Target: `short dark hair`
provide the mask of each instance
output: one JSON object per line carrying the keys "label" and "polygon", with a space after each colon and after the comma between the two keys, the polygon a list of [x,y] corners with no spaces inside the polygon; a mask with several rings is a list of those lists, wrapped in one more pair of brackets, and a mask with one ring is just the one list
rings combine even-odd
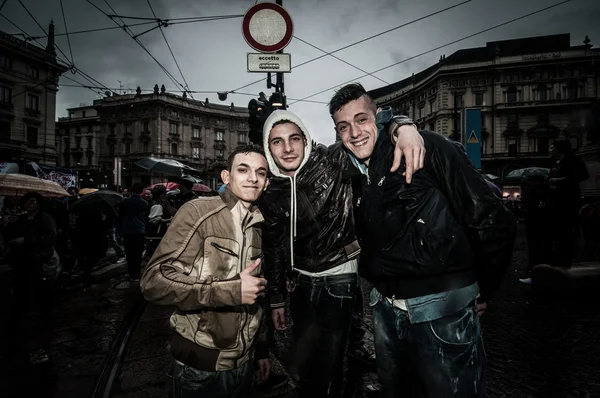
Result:
{"label": "short dark hair", "polygon": [[288,119],[282,119],[273,123],[273,124],[271,127],[271,129],[279,125],[288,124],[292,124],[296,125],[304,137],[306,137],[305,134],[305,133],[300,126],[299,126],[294,122]]}
{"label": "short dark hair", "polygon": [[140,196],[144,189],[144,185],[142,183],[138,182],[137,182],[133,184],[132,189],[132,193]]}
{"label": "short dark hair", "polygon": [[19,203],[20,206],[24,206],[28,200],[32,199],[36,199],[39,204],[41,205],[44,199],[42,195],[36,192],[28,192],[20,198]]}
{"label": "short dark hair", "polygon": [[159,199],[162,195],[166,193],[166,187],[163,185],[159,184],[154,187],[151,192],[154,199]]}
{"label": "short dark hair", "polygon": [[559,140],[555,142],[554,141],[554,146],[555,150],[562,154],[566,155],[570,155],[572,152],[572,148],[569,140]]}
{"label": "short dark hair", "polygon": [[350,102],[357,100],[362,97],[364,97],[367,103],[372,108],[374,115],[378,109],[372,98],[360,83],[352,83],[343,87],[336,92],[329,103],[329,111],[331,116],[333,117],[334,113]]}
{"label": "short dark hair", "polygon": [[239,146],[235,148],[229,156],[227,162],[227,170],[231,173],[232,169],[235,156],[239,154],[243,154],[256,153],[261,155],[266,158],[263,148],[257,145],[253,144],[245,144]]}

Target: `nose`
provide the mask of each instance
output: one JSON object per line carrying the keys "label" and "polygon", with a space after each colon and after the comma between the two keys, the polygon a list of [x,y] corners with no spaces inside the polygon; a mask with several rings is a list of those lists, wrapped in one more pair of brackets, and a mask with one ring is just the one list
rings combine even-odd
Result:
{"label": "nose", "polygon": [[357,138],[360,134],[360,129],[355,127],[356,126],[351,126],[349,127],[350,133],[351,138]]}
{"label": "nose", "polygon": [[256,183],[258,180],[258,175],[256,171],[250,171],[248,174],[247,181],[252,183]]}
{"label": "nose", "polygon": [[293,152],[293,149],[291,145],[290,141],[284,141],[284,152],[287,153]]}

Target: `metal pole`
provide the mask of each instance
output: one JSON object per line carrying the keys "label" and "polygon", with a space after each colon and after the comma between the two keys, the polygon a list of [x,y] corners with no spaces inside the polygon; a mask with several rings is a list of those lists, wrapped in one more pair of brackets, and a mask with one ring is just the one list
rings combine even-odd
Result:
{"label": "metal pole", "polygon": [[[284,73],[280,72],[277,72],[276,88],[276,92],[280,92],[281,94],[282,103],[284,107],[284,110],[287,106],[286,104],[287,102],[285,97],[284,82]],[[283,6],[283,0],[276,0],[276,4],[280,5],[278,6]],[[283,53],[283,49],[276,52],[282,54]]]}

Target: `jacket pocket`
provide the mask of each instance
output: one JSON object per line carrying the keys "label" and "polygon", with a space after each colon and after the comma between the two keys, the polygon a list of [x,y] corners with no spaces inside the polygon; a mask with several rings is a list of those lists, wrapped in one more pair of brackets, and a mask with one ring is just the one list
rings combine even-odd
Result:
{"label": "jacket pocket", "polygon": [[215,279],[219,280],[230,279],[240,272],[239,244],[236,240],[219,237],[212,236],[205,238],[202,268],[200,275],[200,280]]}
{"label": "jacket pocket", "polygon": [[242,315],[240,312],[226,311],[204,311],[199,316],[197,323],[197,331],[195,337],[196,343],[207,348],[228,349],[233,349],[238,346]]}

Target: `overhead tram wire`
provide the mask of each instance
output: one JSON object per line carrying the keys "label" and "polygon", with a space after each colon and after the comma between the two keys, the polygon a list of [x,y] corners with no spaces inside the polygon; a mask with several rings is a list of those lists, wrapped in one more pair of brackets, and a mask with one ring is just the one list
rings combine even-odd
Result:
{"label": "overhead tram wire", "polygon": [[71,62],[74,66],[74,61],[72,49],[69,35],[68,30],[66,19],[64,11],[63,2],[64,1],[60,0],[60,3],[63,20],[66,35],[70,53],[71,57]]}
{"label": "overhead tram wire", "polygon": [[[163,22],[157,18],[152,6],[150,0],[147,0],[147,2],[151,11],[153,15],[157,20],[158,27],[163,37],[173,59],[178,69],[183,81],[185,85],[185,88],[189,90],[189,85],[187,82],[178,62],[173,52],[164,32],[162,28],[162,26]],[[192,94],[189,95],[193,98]]]}
{"label": "overhead tram wire", "polygon": [[[57,77],[53,76],[43,81],[39,82],[33,86],[27,88],[23,90],[16,94],[12,95],[9,99],[12,100],[12,99],[29,92],[33,89],[42,85],[45,85],[53,81],[53,80]],[[31,80],[27,80],[25,81],[29,81]]]}
{"label": "overhead tram wire", "polygon": [[107,16],[112,18],[127,19],[142,20],[146,20],[154,22],[161,21],[173,21],[196,20],[201,20],[208,19],[206,20],[220,19],[224,19],[241,18],[244,14],[219,15],[213,16],[184,17],[172,18],[162,20],[158,18],[154,17],[155,18],[141,17],[125,16],[117,14],[111,14]]}
{"label": "overhead tram wire", "polygon": [[[353,64],[342,59],[332,54],[327,54],[345,64],[351,66],[351,67],[369,75],[370,76],[384,83],[389,85],[390,83],[368,72],[363,69],[358,67]],[[298,37],[294,35],[294,39],[295,38],[301,42],[322,52],[326,54],[328,52]]]}
{"label": "overhead tram wire", "polygon": [[[131,29],[127,29],[125,24],[122,26],[113,18],[112,18],[105,12],[90,0],[86,0],[87,2],[107,17],[114,23],[118,26],[122,27],[124,31],[150,56],[158,65],[174,84],[178,87],[185,89],[185,87],[180,83],[177,80],[152,54],[144,45],[140,40],[136,38]],[[106,0],[104,0],[114,13],[117,14],[114,10]],[[124,21],[121,19],[122,23]]]}
{"label": "overhead tram wire", "polygon": [[[370,73],[377,73],[390,68],[411,60],[457,43],[498,28],[512,23],[532,16],[570,2],[573,0],[565,0],[550,6],[548,6],[538,10],[504,22],[485,29],[437,47],[397,62],[376,70]],[[369,74],[366,74],[336,85],[290,103],[290,105],[297,102],[304,101],[308,99],[347,84],[354,82],[359,79],[369,76]]]}
{"label": "overhead tram wire", "polygon": [[[315,61],[343,50],[362,43],[396,30],[421,21],[428,18],[442,13],[471,2],[472,0],[467,0],[439,10],[402,24],[392,28],[352,43],[348,45],[339,48],[335,50],[311,59],[294,66],[290,69],[295,69]],[[263,78],[247,84],[229,92],[234,92],[250,86],[255,84],[261,82],[267,78]]]}

